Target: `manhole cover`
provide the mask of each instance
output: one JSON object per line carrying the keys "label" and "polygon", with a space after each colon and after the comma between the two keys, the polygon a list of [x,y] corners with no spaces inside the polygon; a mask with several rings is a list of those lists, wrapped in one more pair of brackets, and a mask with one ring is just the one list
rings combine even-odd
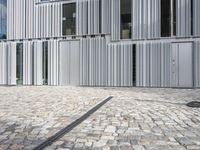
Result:
{"label": "manhole cover", "polygon": [[188,107],[199,108],[200,108],[200,102],[196,101],[191,101],[193,102],[189,102],[187,105]]}

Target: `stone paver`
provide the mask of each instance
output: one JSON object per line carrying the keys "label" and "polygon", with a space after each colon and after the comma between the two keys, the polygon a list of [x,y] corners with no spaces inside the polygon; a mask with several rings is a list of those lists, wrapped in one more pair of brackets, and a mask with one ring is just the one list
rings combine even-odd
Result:
{"label": "stone paver", "polygon": [[200,109],[194,108],[189,108],[183,104],[193,100],[200,100],[200,89],[181,89],[127,88],[96,88],[74,87],[0,87],[0,149],[30,149],[37,145],[61,129],[66,126],[86,112],[106,97],[111,95],[115,97],[82,123],[49,147],[45,148],[48,150],[59,149],[78,149],[107,150],[186,150],[184,149],[193,150],[200,149]]}
{"label": "stone paver", "polygon": [[78,118],[90,109],[90,108],[95,106],[100,100],[104,99],[106,95],[97,91],[89,90],[83,88],[63,87],[0,87],[0,149],[31,149],[51,136],[67,125]]}

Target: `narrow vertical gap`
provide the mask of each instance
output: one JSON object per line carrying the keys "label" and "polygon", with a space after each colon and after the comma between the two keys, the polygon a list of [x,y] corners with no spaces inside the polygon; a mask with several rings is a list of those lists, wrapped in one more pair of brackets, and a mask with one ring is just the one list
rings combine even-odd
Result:
{"label": "narrow vertical gap", "polygon": [[23,43],[17,43],[16,48],[16,81],[17,85],[22,85],[23,83]]}
{"label": "narrow vertical gap", "polygon": [[132,59],[133,63],[132,69],[133,77],[132,75],[133,81],[133,86],[136,86],[136,46],[134,43],[133,48],[133,61]]}
{"label": "narrow vertical gap", "polygon": [[32,73],[32,85],[34,85],[34,70],[35,72],[34,67],[35,67],[34,64],[34,43],[31,48],[32,50],[32,71],[31,69]]}
{"label": "narrow vertical gap", "polygon": [[176,18],[177,20],[176,16],[176,12],[177,4],[176,0],[173,0],[173,7],[172,5],[173,9],[172,13],[173,11],[172,17],[173,15],[172,19],[173,17],[172,23],[173,21],[172,25],[173,23],[173,28],[172,26],[173,30],[172,33],[173,31],[173,36],[176,36]]}
{"label": "narrow vertical gap", "polygon": [[194,34],[193,27],[193,22],[194,24],[193,20],[194,14],[193,15],[194,4],[193,0],[191,0],[191,19],[190,17],[191,25],[191,36],[195,35]]}
{"label": "narrow vertical gap", "polygon": [[43,42],[42,47],[42,77],[43,85],[48,85],[48,41],[44,41],[46,42]]}

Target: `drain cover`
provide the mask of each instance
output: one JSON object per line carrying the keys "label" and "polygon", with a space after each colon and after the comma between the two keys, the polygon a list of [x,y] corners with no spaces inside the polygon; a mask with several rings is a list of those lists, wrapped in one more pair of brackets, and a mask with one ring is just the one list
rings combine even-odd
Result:
{"label": "drain cover", "polygon": [[199,108],[200,108],[200,102],[196,101],[191,101],[193,102],[189,102],[187,105],[188,107]]}

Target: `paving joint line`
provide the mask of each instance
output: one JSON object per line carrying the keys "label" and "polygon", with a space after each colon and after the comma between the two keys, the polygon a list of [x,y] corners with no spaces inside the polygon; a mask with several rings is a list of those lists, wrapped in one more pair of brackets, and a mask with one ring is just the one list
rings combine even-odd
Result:
{"label": "paving joint line", "polygon": [[114,97],[112,96],[110,96],[95,106],[79,118],[59,131],[55,134],[39,145],[32,150],[42,150],[48,146],[49,146],[55,142],[59,139],[63,137],[64,135],[68,133],[81,123],[88,118],[99,109]]}

